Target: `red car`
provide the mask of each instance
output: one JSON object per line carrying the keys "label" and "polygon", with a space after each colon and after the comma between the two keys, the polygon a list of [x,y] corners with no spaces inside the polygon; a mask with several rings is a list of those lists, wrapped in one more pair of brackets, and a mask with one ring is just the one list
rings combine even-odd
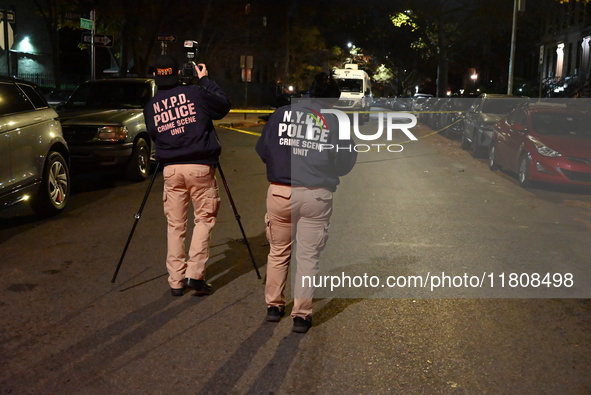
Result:
{"label": "red car", "polygon": [[491,144],[489,148],[489,166],[491,170],[502,168],[517,174],[519,183],[522,187],[528,187],[537,182],[591,186],[591,114],[588,109],[560,104],[531,103],[518,108],[510,113],[495,125]]}

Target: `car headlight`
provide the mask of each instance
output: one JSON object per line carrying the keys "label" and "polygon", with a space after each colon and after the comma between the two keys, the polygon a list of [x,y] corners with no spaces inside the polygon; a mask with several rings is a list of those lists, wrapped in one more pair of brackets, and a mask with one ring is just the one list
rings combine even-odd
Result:
{"label": "car headlight", "polygon": [[547,146],[541,142],[537,140],[530,137],[530,140],[533,142],[538,153],[544,156],[549,157],[558,157],[562,155],[559,152],[552,149]]}
{"label": "car headlight", "polygon": [[108,127],[103,127],[99,129],[98,136],[98,140],[103,141],[118,141],[125,140],[128,135],[128,129],[124,126],[106,126]]}

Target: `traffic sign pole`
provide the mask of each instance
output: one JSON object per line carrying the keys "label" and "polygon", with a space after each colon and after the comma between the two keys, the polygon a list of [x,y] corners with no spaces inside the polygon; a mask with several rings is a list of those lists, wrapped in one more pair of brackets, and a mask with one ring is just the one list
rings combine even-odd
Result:
{"label": "traffic sign pole", "polygon": [[[94,34],[94,45],[102,47],[113,47],[114,35],[106,35]],[[91,33],[82,32],[81,44],[90,45],[92,41]]]}
{"label": "traffic sign pole", "polygon": [[95,32],[96,26],[95,21],[96,17],[95,10],[93,9],[90,14],[90,18],[92,22],[91,37],[91,80],[95,81],[96,77],[96,57],[94,41]]}
{"label": "traffic sign pole", "polygon": [[157,37],[157,41],[161,42],[161,55],[165,55],[167,51],[167,47],[168,43],[171,43],[176,41],[176,35],[166,34],[158,34]]}
{"label": "traffic sign pole", "polygon": [[[12,75],[11,69],[10,48],[12,44],[11,42],[11,36],[12,32],[9,32],[9,11],[5,10],[1,10],[2,12],[2,18],[3,40],[3,47],[6,51],[7,69],[7,75]],[[12,13],[12,19],[14,19],[14,13]]]}

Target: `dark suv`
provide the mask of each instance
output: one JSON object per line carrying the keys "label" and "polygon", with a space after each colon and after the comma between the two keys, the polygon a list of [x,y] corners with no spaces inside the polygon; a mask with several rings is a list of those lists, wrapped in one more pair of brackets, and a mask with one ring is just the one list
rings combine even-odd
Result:
{"label": "dark suv", "polygon": [[0,77],[0,207],[5,207],[23,201],[29,201],[32,208],[37,214],[45,216],[60,213],[66,206],[70,192],[69,152],[56,111],[52,109],[36,86],[28,82],[6,77]]}
{"label": "dark suv", "polygon": [[65,138],[71,151],[72,166],[84,165],[101,166],[119,166],[129,180],[142,181],[148,177],[150,168],[151,141],[147,132],[143,114],[143,108],[156,92],[156,86],[153,79],[145,78],[126,78],[90,81],[78,86],[66,103],[58,108]]}

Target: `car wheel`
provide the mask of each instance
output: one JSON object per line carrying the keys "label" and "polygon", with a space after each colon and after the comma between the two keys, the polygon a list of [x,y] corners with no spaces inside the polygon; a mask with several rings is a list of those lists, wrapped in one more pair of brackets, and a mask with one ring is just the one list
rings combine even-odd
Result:
{"label": "car wheel", "polygon": [[489,161],[489,169],[493,171],[497,171],[500,167],[497,163],[496,158],[496,148],[494,144],[495,143],[491,143],[489,150],[489,157],[488,155]]}
{"label": "car wheel", "polygon": [[50,152],[46,160],[41,185],[38,192],[31,200],[31,207],[37,215],[44,216],[50,216],[58,214],[65,209],[68,201],[70,189],[70,175],[68,166],[63,156],[57,152]]}
{"label": "car wheel", "polygon": [[137,140],[137,141],[133,149],[132,155],[126,169],[126,178],[132,181],[143,181],[148,177],[150,168],[150,156],[149,147],[145,139],[141,138]]}
{"label": "car wheel", "polygon": [[529,154],[526,153],[521,157],[519,165],[518,174],[518,181],[520,185],[525,188],[531,187],[533,183],[532,182],[529,175],[529,169],[531,160],[530,159]]}

